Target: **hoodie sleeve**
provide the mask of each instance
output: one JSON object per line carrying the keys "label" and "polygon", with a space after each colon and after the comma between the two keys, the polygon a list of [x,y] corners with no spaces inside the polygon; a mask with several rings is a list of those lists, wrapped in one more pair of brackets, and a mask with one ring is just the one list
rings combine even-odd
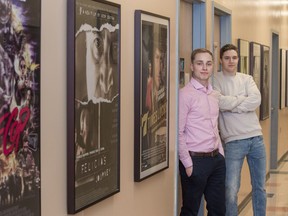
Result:
{"label": "hoodie sleeve", "polygon": [[214,90],[216,90],[219,94],[219,105],[220,111],[224,111],[223,112],[227,111],[231,111],[233,110],[244,101],[246,97],[244,96],[232,96],[226,95],[228,96],[223,95],[221,91],[221,87],[220,82],[217,77],[215,77],[213,85]]}
{"label": "hoodie sleeve", "polygon": [[231,111],[239,113],[255,111],[260,105],[261,103],[261,95],[259,90],[255,82],[254,81],[252,76],[248,76],[245,81],[245,86],[247,94],[247,98],[246,96],[242,103],[239,104],[236,108]]}

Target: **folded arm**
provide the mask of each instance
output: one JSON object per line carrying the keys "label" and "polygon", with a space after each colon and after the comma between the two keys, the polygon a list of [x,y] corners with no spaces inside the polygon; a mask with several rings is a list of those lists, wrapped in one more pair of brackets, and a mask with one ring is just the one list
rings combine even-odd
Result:
{"label": "folded arm", "polygon": [[219,92],[219,103],[220,111],[224,111],[223,112],[227,111],[240,113],[254,111],[258,108],[261,102],[261,95],[259,90],[258,90],[257,86],[252,77],[253,76],[249,76],[245,83],[245,86],[242,87],[245,88],[245,94],[241,94],[233,96],[229,95],[224,95],[221,91],[221,86],[218,80],[216,79],[215,78],[214,85],[214,89]]}
{"label": "folded arm", "polygon": [[247,94],[247,96],[244,101],[231,111],[234,112],[241,113],[245,112],[249,112],[254,111],[260,106],[261,102],[261,94],[256,84],[251,76],[250,76],[246,84]]}

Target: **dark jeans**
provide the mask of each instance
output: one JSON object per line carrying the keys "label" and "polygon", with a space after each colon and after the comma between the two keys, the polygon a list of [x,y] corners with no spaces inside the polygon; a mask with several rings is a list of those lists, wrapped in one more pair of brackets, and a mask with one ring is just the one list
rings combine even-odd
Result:
{"label": "dark jeans", "polygon": [[193,163],[193,174],[189,177],[187,176],[185,168],[180,160],[179,166],[181,179],[182,191],[182,202],[183,200],[180,216],[197,216],[199,209],[203,193],[207,204],[208,216],[225,216],[226,209],[225,206],[225,176],[226,172],[225,161],[224,157],[220,153],[214,157],[192,157]]}

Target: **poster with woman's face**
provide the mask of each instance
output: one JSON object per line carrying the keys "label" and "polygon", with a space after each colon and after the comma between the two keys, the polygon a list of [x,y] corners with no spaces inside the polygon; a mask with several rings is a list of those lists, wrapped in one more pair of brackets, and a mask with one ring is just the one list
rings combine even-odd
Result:
{"label": "poster with woman's face", "polygon": [[140,82],[140,96],[141,100],[140,111],[141,121],[139,142],[135,143],[135,144],[139,150],[135,153],[139,156],[139,160],[135,163],[140,166],[137,167],[136,182],[147,177],[158,171],[168,167],[168,94],[169,60],[169,20],[143,13],[141,16],[141,28],[140,50],[141,56],[140,58],[141,64],[139,68],[141,84]]}
{"label": "poster with woman's face", "polygon": [[98,1],[75,0],[75,8],[74,39],[75,52],[73,57],[75,68],[74,67],[75,85],[73,91],[75,91],[74,104],[74,129],[73,133],[74,137],[74,182],[72,190],[75,190],[73,200],[69,201],[68,213],[73,213],[78,211],[113,194],[119,190],[119,153],[120,135],[119,131],[120,123],[120,95],[119,86],[120,58],[120,10],[118,5],[111,4]]}
{"label": "poster with woman's face", "polygon": [[40,206],[40,99],[40,15],[40,1],[36,0],[25,1],[11,0],[1,0],[0,3],[0,214],[9,216],[24,215],[41,215]]}

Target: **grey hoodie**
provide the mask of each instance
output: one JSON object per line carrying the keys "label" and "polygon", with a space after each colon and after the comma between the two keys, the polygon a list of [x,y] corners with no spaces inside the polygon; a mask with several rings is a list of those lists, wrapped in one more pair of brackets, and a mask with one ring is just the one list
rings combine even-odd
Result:
{"label": "grey hoodie", "polygon": [[226,75],[222,72],[218,72],[214,77],[213,88],[220,93],[219,98],[220,115],[219,116],[219,126],[222,140],[226,143],[235,140],[244,139],[256,136],[262,135],[262,130],[259,122],[258,115],[256,111],[259,106],[261,102],[261,95],[252,77],[252,76],[238,72],[233,76]]}

